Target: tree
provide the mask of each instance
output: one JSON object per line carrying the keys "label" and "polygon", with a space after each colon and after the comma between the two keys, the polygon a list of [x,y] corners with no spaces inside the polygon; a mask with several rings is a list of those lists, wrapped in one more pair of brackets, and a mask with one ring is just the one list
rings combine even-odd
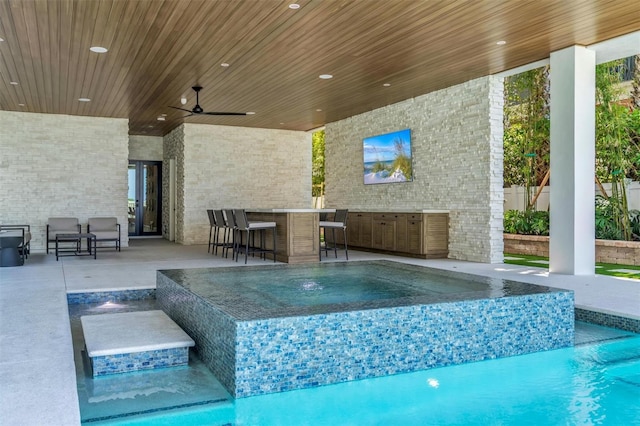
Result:
{"label": "tree", "polygon": [[622,60],[618,60],[596,66],[596,176],[601,181],[611,183],[611,197],[605,196],[610,204],[611,218],[620,234],[620,239],[631,240],[632,234],[626,192],[627,178],[632,175],[636,175],[636,163],[639,153],[638,147],[634,142],[632,136],[632,121],[633,115],[630,108],[620,101],[625,98],[622,84],[622,77],[624,72]]}
{"label": "tree", "polygon": [[549,67],[547,66],[509,77],[505,82],[504,143],[504,185],[522,185],[526,186],[525,197],[525,204],[528,209],[535,209],[531,202],[534,188],[542,183],[549,168],[550,138],[549,93]]}
{"label": "tree", "polygon": [[[626,195],[627,180],[639,178],[640,153],[640,55],[635,57],[635,69],[631,93],[624,93],[623,77],[624,73],[624,62],[620,60],[596,66],[596,178],[598,182],[611,182],[612,188],[610,196],[602,190],[602,195],[596,201],[596,224],[606,224],[598,227],[606,230],[606,238],[631,240],[640,234],[640,212],[629,211]],[[526,205],[531,209],[531,188],[541,183],[541,172],[549,168],[549,95],[548,66],[510,77],[505,82],[504,147],[504,185],[518,184],[526,187]]]}
{"label": "tree", "polygon": [[325,131],[323,130],[312,133],[312,196],[320,196],[322,195],[325,178]]}
{"label": "tree", "polygon": [[634,65],[635,63],[634,72],[632,83],[631,100],[631,107],[635,110],[640,110],[640,55],[636,55],[634,59]]}

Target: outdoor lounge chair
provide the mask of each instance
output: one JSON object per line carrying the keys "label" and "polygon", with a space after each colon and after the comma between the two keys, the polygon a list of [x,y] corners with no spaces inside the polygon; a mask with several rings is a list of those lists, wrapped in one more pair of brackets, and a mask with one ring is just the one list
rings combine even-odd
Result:
{"label": "outdoor lounge chair", "polygon": [[56,239],[56,234],[79,234],[81,231],[81,226],[77,218],[65,217],[61,217],[57,218],[49,218],[47,222],[46,229],[47,238],[46,247],[46,253],[49,254],[50,243],[55,247]]}
{"label": "outdoor lounge chair", "polygon": [[87,232],[96,235],[96,245],[101,242],[114,242],[116,251],[120,251],[121,246],[120,225],[115,217],[99,217],[95,218],[88,218]]}

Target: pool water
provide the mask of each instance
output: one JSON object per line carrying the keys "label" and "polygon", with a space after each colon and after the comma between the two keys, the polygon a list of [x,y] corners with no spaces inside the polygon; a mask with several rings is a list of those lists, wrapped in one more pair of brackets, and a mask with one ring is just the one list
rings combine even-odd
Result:
{"label": "pool water", "polygon": [[363,307],[404,306],[419,304],[430,304],[454,301],[500,298],[510,296],[550,293],[562,291],[554,288],[495,278],[484,277],[453,271],[448,271],[385,260],[291,265],[249,266],[240,271],[235,267],[179,269],[159,271],[160,275],[209,300],[237,319],[246,320],[287,316],[357,310]]}
{"label": "pool water", "polygon": [[[234,400],[230,398],[209,371],[193,356],[187,368],[115,375],[106,382],[94,381],[101,387],[99,398],[92,394],[92,382],[84,379],[83,362],[77,362],[82,419],[85,424],[150,425],[416,425],[572,425],[577,424],[640,425],[640,335],[584,323],[576,323],[575,347],[531,354],[319,387]],[[71,313],[72,323],[80,314],[97,313],[103,308],[95,306]],[[147,306],[116,309],[154,309],[152,302]],[[74,344],[81,344],[75,331]]]}
{"label": "pool water", "polygon": [[426,268],[418,269],[414,266],[390,262],[379,261],[375,262],[361,262],[309,265],[295,265],[271,274],[264,273],[262,268],[254,275],[244,275],[239,283],[237,270],[224,271],[216,270],[212,279],[217,283],[229,285],[242,285],[245,294],[258,295],[258,301],[271,300],[292,306],[309,306],[370,301],[375,300],[471,292],[485,290],[488,286],[483,282],[463,279],[433,272],[428,276]]}

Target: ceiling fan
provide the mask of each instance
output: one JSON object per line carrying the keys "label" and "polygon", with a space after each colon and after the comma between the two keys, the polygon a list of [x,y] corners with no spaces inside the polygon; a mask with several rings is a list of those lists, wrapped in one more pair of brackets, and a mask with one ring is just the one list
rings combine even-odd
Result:
{"label": "ceiling fan", "polygon": [[170,106],[172,108],[187,112],[190,114],[185,116],[185,118],[195,115],[212,115],[216,116],[218,115],[223,116],[221,115],[234,116],[243,116],[248,114],[241,112],[243,113],[233,112],[205,112],[199,104],[199,93],[202,89],[202,86],[196,85],[191,88],[196,92],[196,105],[191,110],[183,108]]}

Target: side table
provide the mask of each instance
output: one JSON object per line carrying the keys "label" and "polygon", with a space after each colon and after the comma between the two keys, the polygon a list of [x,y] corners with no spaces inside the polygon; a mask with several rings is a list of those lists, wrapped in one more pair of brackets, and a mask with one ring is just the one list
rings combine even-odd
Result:
{"label": "side table", "polygon": [[[95,260],[97,257],[96,236],[92,233],[73,233],[71,234],[57,234],[56,237],[55,249],[56,255],[56,260],[63,256],[93,256]],[[75,248],[64,248],[60,247],[60,242],[76,242]],[[87,239],[87,252],[83,251],[81,244],[82,239]]]}

